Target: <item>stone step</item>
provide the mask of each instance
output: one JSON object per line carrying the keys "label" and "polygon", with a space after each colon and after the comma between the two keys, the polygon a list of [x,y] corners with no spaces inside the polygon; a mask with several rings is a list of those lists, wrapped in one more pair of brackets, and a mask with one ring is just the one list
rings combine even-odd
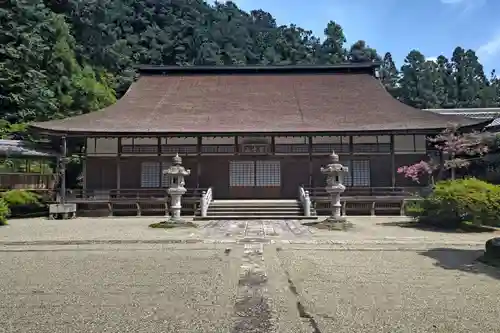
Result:
{"label": "stone step", "polygon": [[315,216],[309,217],[293,215],[283,215],[279,216],[273,215],[250,215],[246,216],[240,215],[214,215],[210,216],[204,217],[199,216],[195,216],[193,220],[260,220],[258,219],[265,220],[277,220],[275,219],[284,220],[315,220],[319,217]]}
{"label": "stone step", "polygon": [[298,206],[283,207],[279,206],[232,206],[234,207],[228,206],[210,206],[207,211],[257,211],[278,212],[283,211],[298,212],[302,211],[302,207]]}
{"label": "stone step", "polygon": [[215,199],[211,201],[214,203],[264,203],[296,203],[299,201],[295,199]]}
{"label": "stone step", "polygon": [[222,216],[229,215],[233,216],[237,215],[246,216],[258,216],[262,215],[271,216],[303,216],[303,214],[299,211],[257,211],[253,210],[241,211],[209,211],[211,210],[207,211],[207,215],[212,216]]}
{"label": "stone step", "polygon": [[294,200],[215,200],[211,202],[210,207],[253,207],[257,208],[264,207],[301,207],[301,205],[298,201]]}

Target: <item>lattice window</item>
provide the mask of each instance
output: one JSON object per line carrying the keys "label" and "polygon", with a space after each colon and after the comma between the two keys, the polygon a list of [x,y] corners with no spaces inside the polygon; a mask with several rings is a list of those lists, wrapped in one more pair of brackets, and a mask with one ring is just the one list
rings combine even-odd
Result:
{"label": "lattice window", "polygon": [[160,186],[160,175],[162,170],[160,162],[141,162],[141,187],[149,188],[158,187]]}
{"label": "lattice window", "polygon": [[302,154],[306,154],[309,152],[309,148],[307,144],[279,144],[275,145],[275,152],[278,153],[287,153]]}
{"label": "lattice window", "polygon": [[351,163],[350,174],[351,182],[351,186],[356,187],[369,187],[371,183],[370,164],[370,160],[352,160]]}
{"label": "lattice window", "polygon": [[255,170],[256,168],[256,186],[281,186],[281,178],[280,161],[256,161]]}
{"label": "lattice window", "polygon": [[122,153],[125,154],[154,154],[158,153],[158,146],[156,145],[122,145]]}
{"label": "lattice window", "polygon": [[354,144],[353,147],[353,151],[356,152],[364,153],[375,152],[390,152],[390,144],[384,143],[363,143],[359,144]]}
{"label": "lattice window", "polygon": [[201,148],[201,152],[204,153],[234,153],[235,151],[235,145],[203,145]]}
{"label": "lattice window", "polygon": [[247,186],[254,186],[255,178],[255,169],[253,161],[230,161],[230,187]]}
{"label": "lattice window", "polygon": [[182,155],[183,154],[196,154],[197,152],[197,145],[162,145],[161,148],[161,153],[166,154],[175,154],[177,153]]}
{"label": "lattice window", "polygon": [[333,149],[336,153],[343,152],[349,152],[349,145],[347,144],[313,144],[312,148],[312,152],[315,153],[327,154],[331,154]]}

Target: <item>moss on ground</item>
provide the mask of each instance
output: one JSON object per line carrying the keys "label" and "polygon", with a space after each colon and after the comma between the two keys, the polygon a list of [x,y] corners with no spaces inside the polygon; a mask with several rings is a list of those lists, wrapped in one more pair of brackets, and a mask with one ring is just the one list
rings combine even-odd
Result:
{"label": "moss on ground", "polygon": [[154,228],[172,229],[173,228],[197,228],[196,224],[192,222],[179,222],[164,221],[155,223],[149,225],[149,227]]}

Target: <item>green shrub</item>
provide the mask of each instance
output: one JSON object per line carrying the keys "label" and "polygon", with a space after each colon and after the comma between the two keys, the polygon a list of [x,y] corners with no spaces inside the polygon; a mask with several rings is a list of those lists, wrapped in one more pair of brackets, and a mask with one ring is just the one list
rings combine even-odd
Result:
{"label": "green shrub", "polygon": [[407,216],[413,217],[414,218],[418,218],[422,215],[423,211],[421,200],[415,200],[413,201],[407,201],[404,208],[405,214]]}
{"label": "green shrub", "polygon": [[20,217],[37,216],[42,214],[46,211],[46,206],[41,196],[35,193],[28,190],[10,190],[3,193],[2,196],[2,200],[4,200],[8,206],[10,211],[10,217]]}
{"label": "green shrub", "polygon": [[478,225],[494,226],[499,225],[500,217],[500,186],[495,185],[473,178],[453,180],[438,182],[435,186],[431,194],[418,203],[418,207],[410,209],[419,222],[430,224],[441,227],[455,228],[466,222]]}
{"label": "green shrub", "polygon": [[7,223],[7,218],[10,214],[10,210],[8,204],[2,199],[0,199],[0,225],[6,225]]}
{"label": "green shrub", "polygon": [[26,190],[10,190],[3,193],[2,197],[9,206],[10,207],[14,206],[31,205],[41,205],[41,196],[33,192]]}

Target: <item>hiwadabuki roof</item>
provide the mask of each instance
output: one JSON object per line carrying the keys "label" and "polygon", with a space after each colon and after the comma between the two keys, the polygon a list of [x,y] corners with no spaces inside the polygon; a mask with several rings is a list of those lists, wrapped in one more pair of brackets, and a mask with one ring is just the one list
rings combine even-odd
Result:
{"label": "hiwadabuki roof", "polygon": [[117,103],[99,111],[64,119],[32,124],[32,128],[47,132],[74,134],[132,134],[233,133],[274,133],[422,130],[446,128],[451,122],[463,126],[474,125],[485,121],[432,113],[413,108],[398,101],[389,94],[375,75],[377,63],[328,66],[233,67],[140,67],[140,77]]}
{"label": "hiwadabuki roof", "polygon": [[31,145],[24,141],[18,140],[10,140],[2,139],[0,142],[0,157],[4,158],[8,157],[17,158],[45,158],[57,156],[57,154],[46,150],[38,149],[33,145]]}

